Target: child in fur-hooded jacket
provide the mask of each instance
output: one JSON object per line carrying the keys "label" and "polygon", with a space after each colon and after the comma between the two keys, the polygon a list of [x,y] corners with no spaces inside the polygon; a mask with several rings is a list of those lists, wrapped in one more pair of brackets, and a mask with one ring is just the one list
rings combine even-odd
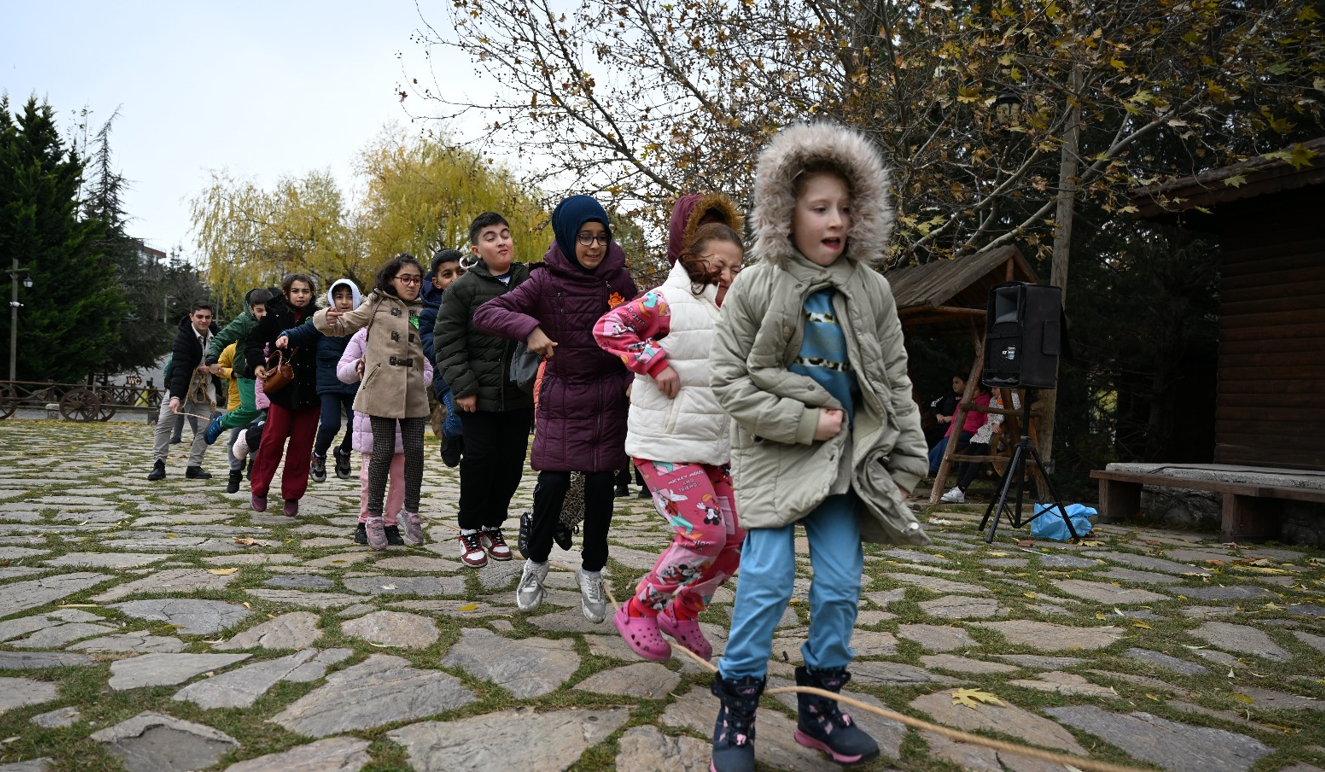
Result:
{"label": "child in fur-hooded jacket", "polygon": [[[723,704],[714,733],[713,768],[719,772],[753,768],[753,714],[764,685],[774,629],[791,596],[796,571],[795,525],[805,526],[815,576],[809,594],[812,621],[796,683],[836,692],[849,680],[850,642],[858,608],[863,562],[862,541],[913,544],[928,543],[904,499],[926,473],[926,446],[909,379],[901,325],[888,282],[871,267],[883,258],[894,217],[888,199],[889,178],[878,152],[863,135],[844,127],[822,123],[792,125],[775,136],[759,157],[752,199],[753,265],[740,273],[728,292],[710,351],[710,382],[720,405],[733,417],[732,462],[737,508],[747,532],[729,640],[712,688]],[[877,755],[878,745],[837,708],[837,701],[800,694],[796,741],[848,764]]]}

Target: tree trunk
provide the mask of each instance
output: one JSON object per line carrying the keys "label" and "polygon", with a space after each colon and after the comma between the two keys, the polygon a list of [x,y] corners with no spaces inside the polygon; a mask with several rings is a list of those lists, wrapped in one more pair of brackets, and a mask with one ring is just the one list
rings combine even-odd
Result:
{"label": "tree trunk", "polygon": [[[1074,204],[1078,183],[1081,114],[1078,97],[1084,79],[1079,65],[1071,73],[1068,98],[1066,108],[1069,112],[1065,127],[1061,154],[1050,284],[1061,288],[1064,307],[1067,303],[1068,278]],[[1054,436],[1056,419],[1057,389],[1051,389],[1043,396],[1044,406],[1039,433],[1039,449],[1046,466],[1046,474],[1052,470]],[[1065,340],[1069,331],[1063,329],[1062,334]]]}

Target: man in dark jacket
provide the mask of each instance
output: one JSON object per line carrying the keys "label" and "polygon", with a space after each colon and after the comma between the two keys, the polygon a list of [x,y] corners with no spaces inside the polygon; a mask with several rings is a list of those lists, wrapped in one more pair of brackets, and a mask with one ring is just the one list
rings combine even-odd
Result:
{"label": "man in dark jacket", "polygon": [[480,305],[517,287],[529,277],[529,266],[513,262],[514,245],[506,219],[489,211],[476,218],[470,226],[470,241],[478,261],[448,289],[434,328],[435,364],[452,391],[452,403],[461,417],[465,445],[460,467],[461,486],[458,513],[462,562],[471,567],[483,567],[489,559],[510,560],[512,555],[501,532],[511,499],[522,477],[533,411],[533,399],[509,380],[508,374],[515,343],[476,331],[472,323],[473,313]]}
{"label": "man in dark jacket", "polygon": [[220,330],[213,320],[213,312],[210,304],[200,301],[193,304],[190,315],[181,320],[173,347],[172,362],[166,392],[156,424],[154,444],[154,466],[148,477],[149,482],[165,478],[165,464],[176,413],[187,413],[193,429],[193,439],[185,476],[190,479],[208,479],[212,476],[201,468],[201,463],[207,444],[197,416],[207,419],[215,407],[210,398],[217,385],[204,362],[204,354],[212,338]]}
{"label": "man in dark jacket", "polygon": [[[445,290],[466,272],[461,263],[463,255],[459,250],[443,249],[435,253],[428,273],[423,278],[423,290],[420,296],[424,308],[419,317],[419,329],[424,354],[431,361],[436,361],[434,342],[434,330]],[[446,415],[442,429],[443,436],[440,451],[444,463],[449,467],[458,467],[463,450],[463,430],[460,418],[453,405],[450,387],[440,373],[435,373],[433,381],[434,394],[445,409]]]}

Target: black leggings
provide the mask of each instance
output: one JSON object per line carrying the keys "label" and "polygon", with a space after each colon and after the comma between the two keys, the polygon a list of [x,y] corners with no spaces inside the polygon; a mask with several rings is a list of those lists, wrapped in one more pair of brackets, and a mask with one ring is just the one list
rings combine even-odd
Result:
{"label": "black leggings", "polygon": [[369,466],[368,513],[370,517],[379,517],[383,515],[384,500],[392,459],[395,452],[395,438],[397,419],[399,423],[405,460],[404,469],[405,487],[404,506],[405,512],[418,513],[420,505],[424,450],[424,429],[428,417],[404,418],[399,419],[370,416],[373,439],[373,451]]}
{"label": "black leggings", "polygon": [[[606,563],[608,556],[608,533],[611,524],[616,472],[609,471],[585,473],[585,518],[582,525],[583,541],[582,566],[585,571],[600,571]],[[571,472],[557,471],[543,471],[539,475],[534,494],[532,522],[528,558],[538,563],[546,562],[550,555],[554,540],[554,533],[570,483]]]}

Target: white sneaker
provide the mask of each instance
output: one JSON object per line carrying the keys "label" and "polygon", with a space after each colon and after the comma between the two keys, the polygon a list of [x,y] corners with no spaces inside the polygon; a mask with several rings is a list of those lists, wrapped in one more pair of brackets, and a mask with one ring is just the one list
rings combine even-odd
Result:
{"label": "white sneaker", "polygon": [[231,448],[231,453],[237,461],[244,462],[248,454],[247,431],[241,431],[238,435]]}
{"label": "white sneaker", "polygon": [[537,563],[531,560],[526,560],[516,594],[517,608],[524,612],[530,612],[536,610],[541,604],[545,595],[543,584],[549,570],[549,562]]}
{"label": "white sneaker", "polygon": [[943,495],[940,500],[943,503],[965,503],[965,496],[960,487],[955,486]]}
{"label": "white sneaker", "polygon": [[588,573],[581,568],[577,568],[577,579],[581,593],[581,610],[586,619],[594,623],[600,623],[604,621],[606,614],[607,602],[602,580],[601,572]]}

